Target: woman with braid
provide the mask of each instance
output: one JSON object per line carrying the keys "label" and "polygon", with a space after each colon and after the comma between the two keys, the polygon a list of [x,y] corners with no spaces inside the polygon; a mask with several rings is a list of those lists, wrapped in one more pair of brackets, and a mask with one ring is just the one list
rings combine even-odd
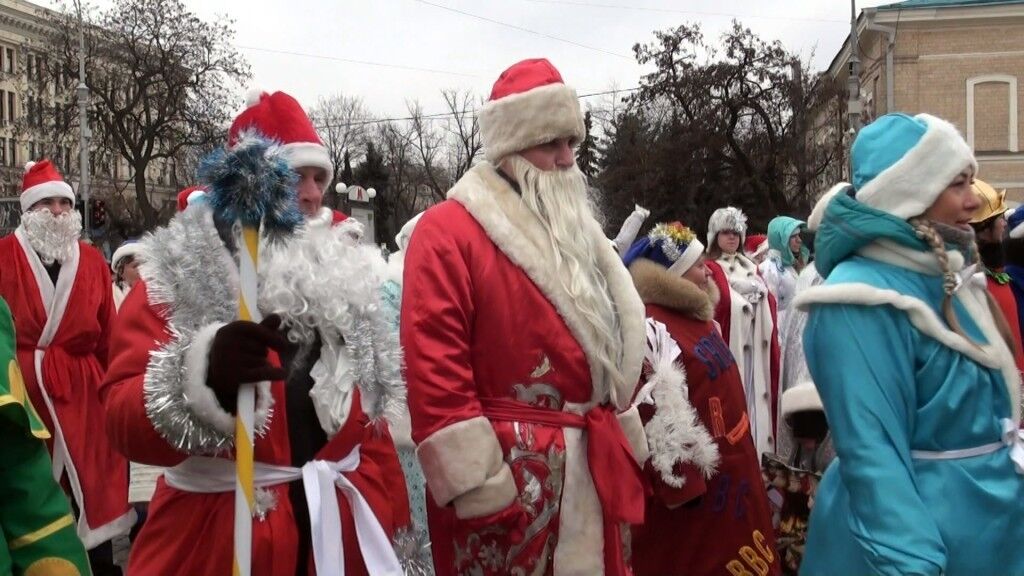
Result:
{"label": "woman with braid", "polygon": [[953,125],[929,115],[888,114],[860,131],[851,149],[852,183],[836,185],[815,207],[808,226],[816,230],[816,266],[826,281],[797,295],[794,305],[809,312],[803,340],[808,366],[823,401],[837,455],[822,477],[811,516],[802,574],[1024,574],[1024,522],[1024,447],[1018,435],[1021,381],[1014,363],[1010,333],[977,268],[978,257],[970,221],[979,201],[970,188],[977,166],[971,150]]}

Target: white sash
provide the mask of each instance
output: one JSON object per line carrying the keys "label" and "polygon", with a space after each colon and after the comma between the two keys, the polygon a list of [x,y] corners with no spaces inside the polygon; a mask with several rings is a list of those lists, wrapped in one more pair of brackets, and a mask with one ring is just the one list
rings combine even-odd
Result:
{"label": "white sash", "polygon": [[[302,479],[309,513],[314,559],[318,575],[344,575],[344,551],[342,543],[342,526],[338,506],[336,487],[343,492],[351,506],[360,550],[369,574],[388,576],[401,576],[403,571],[388,537],[366,500],[355,486],[343,474],[357,469],[360,462],[359,446],[338,462],[315,460],[307,463],[301,468],[255,463],[254,484],[260,488],[285,484]],[[166,484],[182,491],[196,493],[231,493],[235,490],[236,474],[234,462],[226,459],[194,456],[164,472]]]}
{"label": "white sash", "polygon": [[1024,433],[1013,420],[1005,417],[1002,421],[1003,431],[1000,441],[970,448],[942,451],[912,450],[911,457],[918,460],[951,460],[969,458],[993,453],[1005,447],[1009,447],[1009,456],[1014,463],[1017,473],[1024,475]]}

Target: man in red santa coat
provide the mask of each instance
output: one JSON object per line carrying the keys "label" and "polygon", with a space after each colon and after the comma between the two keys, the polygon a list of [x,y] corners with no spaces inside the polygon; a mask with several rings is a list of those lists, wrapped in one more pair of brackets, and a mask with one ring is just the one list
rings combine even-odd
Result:
{"label": "man in red santa coat", "polygon": [[502,73],[479,117],[487,161],[474,166],[448,193],[448,200],[428,210],[420,219],[405,256],[401,330],[406,359],[412,432],[428,488],[428,518],[437,574],[627,574],[620,528],[643,521],[643,488],[639,463],[646,459],[646,444],[636,409],[617,417],[630,404],[643,360],[643,307],[624,267],[590,211],[584,178],[575,163],[574,148],[584,137],[583,119],[576,94],[546,59],[521,61]]}
{"label": "man in red santa coat", "polygon": [[767,496],[760,471],[759,456],[751,436],[744,392],[737,364],[713,320],[718,291],[704,262],[704,247],[689,229],[677,222],[657,225],[646,237],[636,241],[623,256],[648,313],[649,367],[637,399],[644,420],[652,457],[646,468],[655,491],[647,503],[645,523],[633,529],[633,566],[637,576],[780,574],[780,570]]}
{"label": "man in red santa coat", "polygon": [[[316,165],[330,176],[331,164],[308,118],[294,99],[279,92],[264,95],[231,124],[228,148],[205,159],[199,175],[207,191],[202,202],[189,204],[170,224],[141,241],[141,280],[122,305],[112,345],[111,366],[104,386],[108,430],[117,446],[133,461],[170,467],[157,485],[146,524],[134,544],[128,568],[131,573],[190,576],[231,574],[235,472],[233,436],[238,385],[257,382],[255,458],[256,503],[252,521],[252,574],[274,576],[300,574],[401,574],[390,538],[410,521],[402,474],[383,416],[394,412],[404,400],[397,333],[381,312],[379,291],[385,265],[377,250],[357,244],[358,225],[306,226],[299,211],[303,166]],[[256,294],[242,293],[245,302],[257,302],[262,322],[238,320],[241,269],[253,265],[238,223],[260,225]]]}
{"label": "man in red santa coat", "polygon": [[55,478],[61,478],[78,512],[77,531],[91,555],[97,573],[110,563],[109,540],[130,530],[135,518],[127,503],[127,462],[112,445],[103,429],[103,412],[98,391],[106,369],[111,327],[115,314],[109,269],[100,252],[78,240],[82,230],[81,216],[74,208],[75,195],[49,160],[27,165],[21,197],[22,221],[15,233],[0,239],[0,296],[8,302],[16,324],[18,362],[22,367],[29,396],[53,436],[50,446]]}

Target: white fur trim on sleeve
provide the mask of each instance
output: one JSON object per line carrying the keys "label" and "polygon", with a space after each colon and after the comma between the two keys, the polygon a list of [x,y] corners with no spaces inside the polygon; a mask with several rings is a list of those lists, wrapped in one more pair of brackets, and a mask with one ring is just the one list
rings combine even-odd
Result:
{"label": "white fur trim on sleeve", "polygon": [[[417,453],[425,479],[438,506],[446,506],[458,497],[483,486],[494,477],[502,475],[505,464],[502,450],[490,421],[481,415],[448,426],[433,433],[417,446]],[[495,501],[493,512],[508,504]]]}
{"label": "white fur trim on sleeve", "polygon": [[563,84],[551,84],[520,93],[507,96],[486,103],[480,112],[479,121],[482,141],[485,147],[485,156],[488,161],[496,165],[508,155],[558,138],[571,137],[578,142],[582,141],[586,134],[583,117],[575,90]]}
{"label": "white fur trim on sleeve", "polygon": [[224,323],[214,323],[201,328],[193,337],[191,345],[185,354],[184,365],[183,387],[188,405],[195,416],[205,423],[213,427],[223,434],[234,434],[235,417],[221,407],[214,392],[206,384],[210,350],[217,331],[225,325]]}
{"label": "white fur trim on sleeve", "polygon": [[496,475],[490,477],[480,486],[455,498],[452,502],[456,517],[463,519],[479,518],[493,514],[511,505],[517,495],[517,488],[510,468],[507,464],[503,464]]}
{"label": "white fur trim on sleeve", "polygon": [[857,200],[867,205],[903,219],[908,219],[920,215],[927,210],[963,169],[970,167],[977,173],[977,162],[972,151],[955,126],[944,120],[927,114],[918,114],[915,118],[926,122],[928,127],[922,139],[898,161],[883,171],[856,192]]}

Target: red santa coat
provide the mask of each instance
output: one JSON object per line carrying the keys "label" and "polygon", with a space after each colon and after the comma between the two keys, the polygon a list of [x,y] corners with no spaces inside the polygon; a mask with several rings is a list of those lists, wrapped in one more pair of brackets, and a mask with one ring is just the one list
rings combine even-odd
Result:
{"label": "red santa coat", "polygon": [[[767,394],[767,398],[758,399],[764,402],[771,421],[771,434],[765,439],[763,451],[774,453],[777,447],[778,415],[780,394],[779,387],[781,372],[781,356],[779,324],[777,317],[777,301],[770,292],[766,295],[772,322],[771,337],[759,344],[768,349],[768,356],[770,380],[769,389],[761,394]],[[719,262],[710,259],[705,261],[721,297],[715,307],[714,319],[719,325],[723,340],[728,344],[733,342],[733,331],[740,329],[733,321],[739,322],[742,315],[749,306],[738,293],[731,289],[728,276]],[[732,349],[733,354],[737,354],[737,349]]]}
{"label": "red santa coat", "polygon": [[[647,469],[654,488],[654,496],[648,499],[645,525],[633,527],[633,565],[636,576],[714,575],[725,574],[780,574],[780,569],[767,497],[762,478],[757,451],[750,435],[745,396],[735,360],[711,319],[713,307],[709,296],[690,281],[669,274],[665,268],[647,260],[638,260],[629,267],[651,319],[663,324],[681,351],[677,360],[684,370],[689,400],[703,426],[710,432],[720,459],[709,478],[708,457],[699,450],[691,463],[677,467],[673,472],[686,478],[682,486],[671,486],[649,465]],[[641,405],[646,422],[663,407]]]}
{"label": "red santa coat", "polygon": [[[185,322],[189,313],[205,324],[209,310],[231,311],[237,308],[237,273],[213,226],[208,206],[195,206],[180,214],[168,227],[144,241],[142,279],[125,300],[118,318],[112,345],[111,364],[103,390],[107,416],[107,430],[116,446],[133,462],[171,467],[179,465],[191,456],[211,455],[230,464],[235,455],[229,441],[231,417],[219,408],[205,384],[205,366],[193,363],[194,355],[183,350],[171,351],[177,340],[168,328]],[[133,545],[128,573],[190,576],[231,574],[234,509],[234,492],[200,493],[175,489],[161,476],[150,506],[147,522]],[[328,442],[316,453],[316,460],[339,461],[358,447],[360,458],[358,468],[342,474],[364,497],[388,537],[409,523],[409,511],[400,466],[387,429],[370,425],[356,389],[344,424],[328,432]],[[277,484],[257,498],[259,513],[253,524],[252,575],[272,576],[296,574],[299,534],[287,484]],[[284,381],[259,385],[256,426],[264,432],[255,439],[255,462],[288,467],[292,464]],[[338,507],[341,520],[346,576],[367,575],[349,501],[338,488]],[[185,348],[206,351],[220,323],[197,332]],[[173,388],[160,388],[157,384],[172,377],[180,372],[177,392],[182,398],[166,397]],[[159,245],[172,245],[169,254],[186,255],[176,262],[156,256]],[[226,416],[228,430],[208,424]],[[191,278],[196,292],[186,291],[185,278]],[[308,574],[316,574],[313,558],[308,558]],[[183,364],[172,364],[176,356],[184,356]],[[184,403],[186,393],[193,395],[186,409]],[[190,274],[196,269],[205,271],[201,277]],[[279,363],[275,354],[269,354],[270,361]],[[217,285],[230,287],[218,293]],[[172,370],[160,362],[171,362]]]}
{"label": "red santa coat", "polygon": [[1014,340],[1014,358],[1018,370],[1024,372],[1024,347],[1022,340],[1018,312],[1018,306],[1009,281],[1001,282],[990,273],[986,273],[986,280],[989,291],[1003,313]]}
{"label": "red santa coat", "polygon": [[[593,258],[607,280],[611,299],[616,303],[624,346],[622,369],[629,383],[611,387],[594,359],[596,343],[555,273],[547,238],[539,221],[523,205],[519,196],[491,165],[483,162],[469,171],[449,193],[449,200],[428,210],[418,223],[405,256],[401,325],[413,436],[428,488],[428,517],[437,574],[616,574],[625,568],[620,552],[604,545],[618,538],[619,525],[605,522],[602,514],[616,506],[598,499],[591,469],[583,442],[595,435],[558,420],[582,414],[599,415],[605,406],[627,409],[639,374],[643,351],[643,310],[629,277],[595,222],[580,233],[591,234],[598,249]],[[625,465],[601,475],[600,480],[621,481],[620,499],[642,507],[642,489],[632,493],[626,482],[633,462],[628,453]],[[635,409],[620,417],[621,427],[633,445],[633,457],[644,461],[646,446]],[[620,427],[612,418],[605,429]]]}
{"label": "red santa coat", "polygon": [[61,266],[55,286],[41,262],[20,229],[0,240],[0,294],[10,306],[17,330],[17,353],[31,401],[53,435],[53,442],[48,442],[56,476],[66,472],[71,494],[80,512],[77,531],[88,549],[130,530],[136,517],[127,504],[127,461],[115,450],[103,429],[103,410],[100,402],[99,389],[106,367],[111,327],[115,313],[107,264],[96,249],[79,242],[71,258]]}

